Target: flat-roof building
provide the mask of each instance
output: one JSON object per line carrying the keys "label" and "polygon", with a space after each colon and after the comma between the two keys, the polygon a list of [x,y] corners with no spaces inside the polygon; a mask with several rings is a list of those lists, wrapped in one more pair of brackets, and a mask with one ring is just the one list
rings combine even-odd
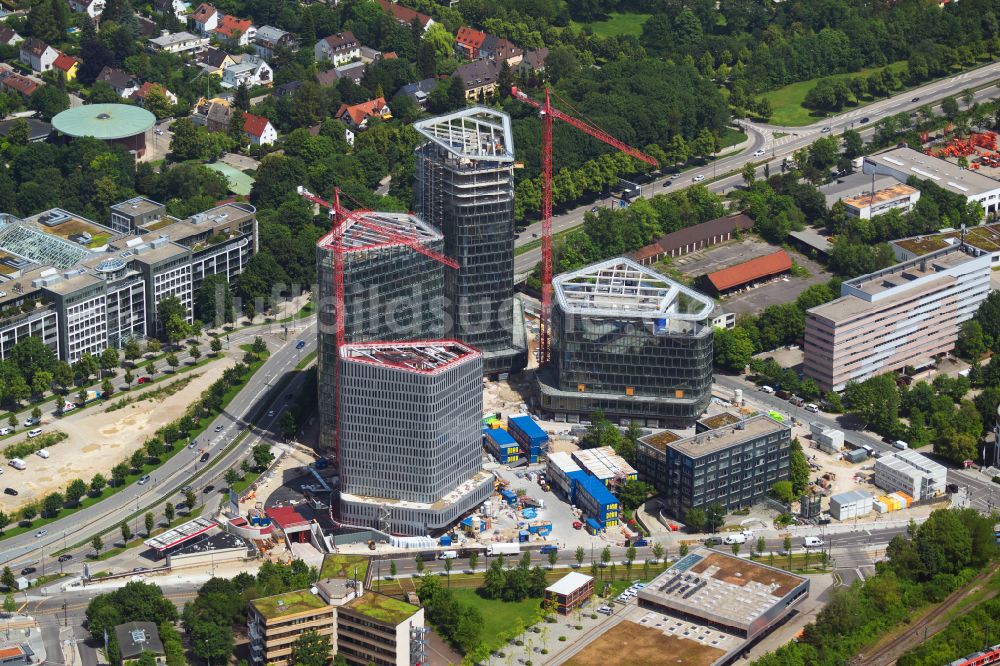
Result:
{"label": "flat-roof building", "polygon": [[970,202],[974,201],[980,203],[987,214],[997,212],[1000,201],[1000,182],[974,171],[963,168],[946,160],[928,155],[908,147],[899,147],[880,153],[864,157],[863,170],[865,174],[887,175],[895,178],[901,182],[905,182],[912,177],[922,180],[928,180],[949,192],[963,196]]}
{"label": "flat-roof building", "polygon": [[832,518],[843,521],[867,516],[873,509],[874,496],[870,493],[860,490],[852,490],[830,496],[829,511]]}
{"label": "flat-roof building", "polygon": [[868,219],[888,212],[892,210],[898,210],[902,213],[907,213],[915,206],[920,197],[920,191],[913,187],[900,183],[882,189],[843,199],[846,217]]}
{"label": "flat-roof building", "polygon": [[957,246],[963,243],[971,254],[989,254],[992,267],[1000,266],[1000,224],[984,224],[963,230],[949,229],[942,229],[936,233],[925,234],[908,238],[889,241],[897,261],[907,261],[943,249]]}
{"label": "flat-roof building", "polygon": [[[292,663],[292,652],[294,644],[303,633],[312,632],[329,639],[333,634],[336,621],[336,609],[309,590],[300,590],[253,600],[249,603],[248,628],[250,659],[251,663],[284,666]],[[330,654],[332,659],[334,652],[334,646],[331,639]]]}
{"label": "flat-roof building", "polygon": [[593,594],[594,588],[594,577],[578,572],[570,572],[544,590],[545,601],[552,603],[557,611],[562,614],[568,614],[578,607],[582,606]]}
{"label": "flat-roof building", "polygon": [[341,348],[339,429],[340,521],[350,525],[373,527],[385,532],[419,537],[445,530],[492,495],[495,477],[482,469],[482,358],[478,351],[457,341],[441,341],[351,343]]}
{"label": "flat-roof building", "polygon": [[705,431],[684,439],[669,431],[641,437],[637,448],[636,465],[641,476],[656,487],[666,508],[672,515],[683,518],[690,509],[702,509],[715,502],[727,510],[748,507],[764,498],[775,482],[790,479],[791,427],[762,414],[713,430]]}
{"label": "flat-roof building", "polygon": [[930,499],[943,493],[946,488],[947,468],[912,450],[904,450],[881,456],[875,461],[873,483],[888,492],[902,491],[917,500]]}
{"label": "flat-roof building", "polygon": [[811,309],[806,313],[804,356],[804,374],[817,382],[823,390],[841,391],[849,381],[860,381],[876,375],[923,363],[952,349],[956,341],[960,324],[973,316],[990,289],[990,256],[983,254],[977,257],[964,246],[940,250],[842,283],[840,298]]}
{"label": "flat-roof building", "polygon": [[703,412],[711,397],[713,327],[708,323],[715,306],[713,300],[625,257],[611,259],[553,278],[552,336],[551,366],[536,373],[542,409],[559,421],[577,421],[599,409],[610,419],[655,427],[671,424],[689,424]]}
{"label": "flat-roof building", "polygon": [[611,446],[592,448],[575,451],[572,455],[573,460],[583,469],[606,485],[615,487],[627,481],[637,479],[637,471],[621,456],[616,453]]}
{"label": "flat-roof building", "polygon": [[727,663],[746,648],[748,644],[776,627],[808,596],[810,583],[807,578],[759,563],[700,546],[679,560],[637,593],[639,608],[653,610],[681,621],[685,631],[671,634],[682,641],[703,644],[706,634],[711,634],[711,645],[717,647],[719,658],[703,662],[715,664]]}
{"label": "flat-roof building", "polygon": [[149,653],[154,659],[157,666],[165,664],[165,651],[159,636],[157,625],[152,622],[128,622],[114,627],[114,635],[117,641],[121,666],[138,662],[144,653]]}
{"label": "flat-roof building", "polygon": [[350,666],[368,666],[373,663],[382,666],[407,666],[424,663],[426,639],[423,608],[376,592],[369,592],[338,608],[336,618],[336,653],[344,658]]}
{"label": "flat-roof building", "polygon": [[492,109],[477,106],[420,121],[413,127],[429,141],[417,149],[414,194],[417,214],[444,234],[444,253],[459,263],[459,269],[445,272],[444,292],[448,327],[444,334],[471,345],[482,353],[484,373],[492,377],[521,370],[527,365],[527,341],[520,301],[514,298],[514,148],[509,115]]}

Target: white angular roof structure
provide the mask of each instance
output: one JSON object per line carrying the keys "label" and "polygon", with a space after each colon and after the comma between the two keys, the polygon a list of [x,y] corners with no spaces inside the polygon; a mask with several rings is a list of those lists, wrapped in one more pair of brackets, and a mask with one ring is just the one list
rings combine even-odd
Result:
{"label": "white angular roof structure", "polygon": [[[342,229],[344,252],[360,251],[405,244],[399,241],[399,236],[424,244],[443,240],[442,234],[437,230],[420,219],[417,215],[410,213],[363,211],[353,211],[346,216],[337,228]],[[320,247],[332,248],[336,231],[331,231],[319,240]]]}
{"label": "white angular roof structure", "polygon": [[697,322],[706,319],[716,306],[713,299],[666,277],[628,258],[617,257],[557,276],[553,280],[553,288],[556,300],[562,310],[568,313],[594,316],[672,319]]}
{"label": "white angular roof structure", "polygon": [[510,117],[505,113],[482,106],[475,106],[449,114],[434,117],[414,123],[414,128],[432,142],[449,151],[455,158],[496,162],[509,162],[514,160],[514,150],[511,130]]}

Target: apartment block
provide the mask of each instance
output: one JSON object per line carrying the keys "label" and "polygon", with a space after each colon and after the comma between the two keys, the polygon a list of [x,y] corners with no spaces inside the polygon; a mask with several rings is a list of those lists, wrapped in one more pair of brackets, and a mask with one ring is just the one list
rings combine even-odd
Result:
{"label": "apartment block", "polygon": [[[250,656],[252,663],[273,666],[285,666],[292,663],[292,651],[295,641],[304,633],[313,631],[320,636],[329,637],[333,636],[336,619],[336,609],[308,589],[292,592],[254,600],[249,603],[248,625]],[[332,639],[330,649],[331,659],[335,651]]]}
{"label": "apartment block", "polygon": [[917,500],[933,498],[945,492],[947,471],[945,467],[912,450],[903,450],[875,459],[873,484],[888,492],[902,491]]}
{"label": "apartment block", "polygon": [[683,517],[691,508],[703,509],[713,503],[718,503],[727,511],[751,506],[765,497],[775,482],[790,479],[791,428],[767,415],[758,415],[731,425],[683,438],[667,430],[640,438],[637,450],[636,466],[641,477],[655,486],[668,511],[674,516]]}
{"label": "apartment block", "polygon": [[973,316],[990,289],[990,255],[970,251],[963,243],[921,256],[879,271],[843,282],[840,298],[809,310],[806,315],[804,374],[817,382],[823,390],[841,391],[849,381],[862,381],[873,376],[901,369],[908,365],[920,365],[952,349],[956,341],[960,324]]}
{"label": "apartment block", "polygon": [[409,666],[423,662],[423,646],[426,642],[426,630],[424,626],[424,608],[374,592],[369,592],[337,609],[337,654],[341,656],[352,666]]}
{"label": "apartment block", "polygon": [[373,527],[386,533],[419,536],[442,532],[489,498],[494,488],[494,476],[482,469],[481,430],[482,402],[482,357],[475,349],[453,340],[410,342],[381,342],[345,344],[340,350],[339,423],[340,521],[351,525]]}
{"label": "apartment block", "polygon": [[551,366],[536,373],[541,407],[558,421],[578,422],[600,408],[608,419],[654,427],[670,425],[689,426],[709,404],[712,380],[713,328],[708,321],[715,307],[712,299],[627,258],[619,257],[595,264],[553,278]]}
{"label": "apartment block", "polygon": [[60,358],[73,363],[86,353],[97,354],[109,346],[122,347],[127,340],[156,335],[162,324],[157,317],[158,302],[175,295],[187,309],[187,321],[193,321],[193,299],[204,276],[221,273],[230,281],[238,275],[256,249],[256,209],[246,204],[227,204],[182,220],[166,215],[164,206],[140,197],[112,206],[109,227],[61,209],[54,209],[22,219],[0,213],[0,358],[4,358],[14,344],[30,334],[41,338]]}
{"label": "apartment block", "polygon": [[448,327],[444,335],[473,346],[482,353],[485,375],[497,376],[523,369],[527,363],[527,341],[520,301],[514,298],[514,150],[509,116],[493,109],[478,106],[417,122],[413,127],[429,141],[417,149],[414,193],[416,210],[419,216],[444,234],[444,254],[458,262],[460,268],[445,272],[444,293]]}

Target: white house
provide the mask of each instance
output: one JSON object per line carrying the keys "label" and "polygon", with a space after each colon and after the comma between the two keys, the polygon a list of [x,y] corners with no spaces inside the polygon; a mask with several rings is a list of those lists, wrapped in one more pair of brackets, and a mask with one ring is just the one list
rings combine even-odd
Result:
{"label": "white house", "polygon": [[209,42],[209,38],[205,36],[196,35],[186,32],[171,33],[165,31],[158,37],[148,39],[148,47],[150,51],[157,52],[181,53],[206,48]]}
{"label": "white house", "polygon": [[18,34],[15,30],[4,24],[0,24],[0,44],[11,46],[18,44],[24,41],[24,38]]}
{"label": "white house", "polygon": [[295,36],[290,33],[275,27],[266,25],[261,27],[257,30],[253,41],[253,45],[257,55],[266,60],[270,60],[273,57],[274,49],[279,46],[286,47],[293,50],[296,46]]}
{"label": "white house", "polygon": [[266,61],[259,57],[251,55],[244,55],[240,62],[228,66],[224,69],[221,85],[228,88],[235,88],[244,83],[248,86],[271,85],[273,81],[272,70]]}
{"label": "white house", "polygon": [[189,19],[192,29],[201,34],[205,34],[213,30],[217,27],[220,15],[214,6],[202,2],[190,16]]}
{"label": "white house", "polygon": [[328,36],[318,41],[314,48],[314,57],[317,62],[331,62],[335,67],[361,58],[360,43],[351,32],[346,31]]}
{"label": "white house", "polygon": [[92,19],[97,19],[103,13],[105,6],[105,0],[69,0],[69,5],[72,11],[79,13],[86,13]]}
{"label": "white house", "polygon": [[183,20],[187,14],[190,8],[190,4],[181,0],[154,0],[153,6],[155,11],[164,14],[173,14],[178,20]]}
{"label": "white house", "polygon": [[51,70],[54,62],[59,55],[59,51],[46,44],[40,40],[32,37],[20,43],[19,61],[31,67],[35,72],[43,72]]}
{"label": "white house", "polygon": [[117,94],[123,98],[130,98],[140,87],[138,80],[133,76],[122,70],[105,66],[99,74],[96,80],[108,84]]}
{"label": "white house", "polygon": [[277,142],[277,133],[270,121],[263,117],[247,113],[245,115],[244,130],[251,144],[256,145],[269,145]]}
{"label": "white house", "polygon": [[233,47],[238,46],[247,46],[253,41],[256,35],[257,29],[249,19],[241,19],[237,17],[229,15],[221,15],[218,20],[218,24],[212,32],[217,39]]}

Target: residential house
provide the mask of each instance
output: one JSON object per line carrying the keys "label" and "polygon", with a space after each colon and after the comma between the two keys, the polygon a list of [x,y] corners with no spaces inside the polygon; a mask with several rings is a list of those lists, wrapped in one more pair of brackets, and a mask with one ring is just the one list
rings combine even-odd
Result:
{"label": "residential house", "polygon": [[167,15],[172,14],[179,20],[183,20],[190,9],[190,4],[181,0],[154,0],[153,5],[154,11]]}
{"label": "residential house", "polygon": [[526,52],[518,66],[518,73],[522,76],[527,76],[534,72],[544,72],[546,59],[547,59],[549,49],[545,47]]}
{"label": "residential house", "polygon": [[335,66],[351,62],[360,58],[360,43],[351,32],[346,31],[328,36],[318,41],[314,48],[314,57],[317,62],[330,62]]}
{"label": "residential house", "polygon": [[16,118],[12,119],[0,121],[0,136],[7,137],[14,125],[18,121],[23,120],[27,123],[29,132],[28,142],[41,142],[47,140],[52,131],[52,127],[50,123],[34,118]]}
{"label": "residential house", "polygon": [[99,74],[96,80],[108,84],[117,94],[123,98],[129,98],[139,87],[139,83],[136,78],[120,69],[105,66]]}
{"label": "residential house", "polygon": [[75,80],[80,65],[80,61],[63,53],[59,53],[57,57],[53,62],[53,69],[62,72],[66,81],[71,81]]}
{"label": "residential house", "polygon": [[425,33],[434,22],[431,17],[399,4],[390,0],[378,0],[378,1],[384,12],[390,14],[398,23],[409,26],[416,20],[420,25]]}
{"label": "residential house", "polygon": [[146,98],[151,92],[155,91],[160,93],[168,99],[175,106],[178,102],[177,96],[159,83],[145,82],[130,96],[132,100],[144,106]]}
{"label": "residential house", "polygon": [[471,60],[477,60],[482,57],[480,52],[487,37],[486,33],[479,31],[467,26],[461,26],[456,34],[455,41],[455,48],[456,54],[460,59]]}
{"label": "residential house", "polygon": [[152,622],[129,622],[114,627],[114,634],[118,645],[120,658],[119,665],[136,664],[145,653],[149,653],[153,658],[156,666],[163,666],[166,662],[164,648],[160,639],[156,624]]}
{"label": "residential house", "polygon": [[361,62],[367,64],[382,59],[383,53],[376,49],[365,46],[360,46],[360,54]]}
{"label": "residential house", "polygon": [[159,36],[161,34],[161,30],[155,21],[146,17],[137,15],[136,20],[138,24],[139,36],[147,39]]}
{"label": "residential house", "polygon": [[273,83],[273,73],[268,63],[258,56],[244,55],[240,61],[229,66],[223,72],[222,87],[234,88],[244,84],[250,87],[262,85],[269,86]]}
{"label": "residential house", "polygon": [[191,119],[193,123],[206,127],[209,132],[227,131],[231,112],[229,100],[219,98],[200,98],[191,113]]}
{"label": "residential house", "polygon": [[430,77],[417,82],[404,85],[397,93],[397,96],[404,95],[410,98],[418,108],[427,111],[427,99],[431,93],[437,87],[439,80],[433,77]]}
{"label": "residential house", "polygon": [[160,36],[148,40],[148,46],[151,51],[157,52],[180,53],[194,51],[206,48],[209,42],[208,37],[197,35],[187,32],[170,33],[164,30]]}
{"label": "residential house", "polygon": [[295,49],[297,45],[295,37],[293,34],[272,26],[262,26],[257,31],[253,43],[257,55],[266,60],[272,59],[274,54],[274,49],[279,46],[285,47],[291,49]]}
{"label": "residential house", "polygon": [[279,98],[289,96],[293,96],[303,85],[301,81],[291,81],[274,87],[272,93],[275,98]]}
{"label": "residential house", "polygon": [[275,143],[277,139],[277,132],[269,120],[263,117],[248,113],[245,113],[244,130],[251,144],[256,145],[270,145]]}
{"label": "residential house", "polygon": [[238,46],[247,46],[254,40],[257,30],[250,19],[241,19],[237,17],[229,15],[224,15],[219,18],[217,26],[212,32],[219,40],[233,47]]}
{"label": "residential house", "polygon": [[336,67],[316,74],[316,80],[322,86],[331,86],[336,84],[341,78],[348,78],[356,84],[360,84],[365,72],[366,65],[362,62],[355,62]]}
{"label": "residential house", "polygon": [[0,44],[11,46],[15,45],[23,41],[24,38],[19,35],[14,29],[4,24],[0,24]]}
{"label": "residential house", "polygon": [[192,28],[200,34],[206,34],[215,29],[218,25],[220,15],[214,6],[206,3],[201,3],[189,17],[189,22]]}
{"label": "residential house", "polygon": [[19,94],[26,100],[30,97],[33,92],[44,85],[27,77],[17,73],[10,69],[4,67],[0,69],[0,90],[7,92],[14,92]]}
{"label": "residential house", "polygon": [[455,70],[454,74],[462,79],[464,86],[466,99],[473,101],[482,101],[488,96],[494,95],[498,89],[498,82],[499,66],[493,60],[477,60],[472,62],[461,65]]}
{"label": "residential house", "polygon": [[91,19],[96,20],[100,17],[104,10],[106,2],[105,0],[69,0],[69,5],[72,11],[78,13],[86,13]]}
{"label": "residential house", "polygon": [[216,76],[221,77],[226,67],[239,62],[237,58],[223,50],[215,47],[210,47],[198,55],[196,62],[205,73]]}
{"label": "residential house", "polygon": [[367,129],[369,118],[391,118],[391,112],[383,96],[375,99],[353,105],[342,104],[335,116],[348,126],[345,135],[348,143],[353,145],[355,134]]}
{"label": "residential house", "polygon": [[20,48],[19,61],[31,67],[32,71],[43,72],[51,70],[54,62],[60,54],[57,50],[38,39],[31,37],[20,43]]}
{"label": "residential house", "polygon": [[511,67],[516,69],[524,57],[521,49],[506,39],[494,37],[492,34],[487,36],[480,51],[481,57],[492,60],[498,63],[505,62]]}

